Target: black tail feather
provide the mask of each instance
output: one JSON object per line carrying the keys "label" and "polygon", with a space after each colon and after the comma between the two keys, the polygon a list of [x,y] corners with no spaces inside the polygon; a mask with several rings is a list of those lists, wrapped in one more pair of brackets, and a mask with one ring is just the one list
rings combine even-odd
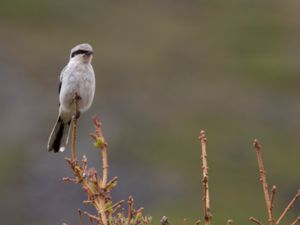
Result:
{"label": "black tail feather", "polygon": [[61,151],[62,153],[65,149],[68,143],[68,137],[71,123],[72,117],[73,116],[69,113],[67,113],[61,114],[60,112],[60,114],[53,129],[49,138],[47,147],[48,151],[54,151],[55,153]]}
{"label": "black tail feather", "polygon": [[62,120],[60,116],[58,120],[58,121],[60,124],[59,129],[57,133],[56,137],[53,143],[53,149],[55,153],[59,152],[60,147],[62,138],[63,137],[64,127],[64,123],[61,123]]}

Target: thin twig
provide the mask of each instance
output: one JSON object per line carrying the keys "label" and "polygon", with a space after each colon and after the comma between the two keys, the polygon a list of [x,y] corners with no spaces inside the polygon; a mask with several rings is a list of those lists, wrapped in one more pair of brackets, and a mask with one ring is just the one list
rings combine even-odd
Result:
{"label": "thin twig", "polygon": [[300,223],[300,216],[298,216],[295,221],[293,221],[291,225],[296,225],[299,221]]}
{"label": "thin twig", "polygon": [[289,208],[290,210],[296,201],[300,196],[300,190],[298,190],[298,191],[291,201],[289,203],[280,216],[276,222],[276,224],[279,224],[281,221],[285,216],[289,210]]}
{"label": "thin twig", "polygon": [[266,176],[266,172],[263,163],[261,152],[261,146],[257,139],[255,139],[253,145],[255,149],[257,158],[260,175],[260,179],[262,184],[263,191],[265,199],[266,206],[268,213],[268,220],[270,225],[273,225],[273,221],[274,221],[272,217],[271,204],[268,188],[268,186]]}
{"label": "thin twig", "polygon": [[72,137],[72,161],[75,161],[76,159],[76,135],[77,127],[78,111],[78,105],[79,97],[76,91],[73,98],[74,110],[73,120]]}
{"label": "thin twig", "polygon": [[121,205],[117,205],[112,211],[112,214],[118,211],[121,207]]}
{"label": "thin twig", "polygon": [[276,193],[277,188],[274,184],[271,190],[271,196],[270,205],[270,209],[272,221],[273,225],[275,220],[274,217],[273,211],[274,205],[274,201]]}
{"label": "thin twig", "polygon": [[84,199],[83,204],[93,204],[95,202],[91,200],[85,200]]}
{"label": "thin twig", "polygon": [[108,174],[108,170],[107,151],[107,144],[103,135],[102,126],[102,125],[98,117],[96,116],[95,115],[93,119],[95,126],[95,132],[93,133],[91,133],[91,137],[96,141],[96,146],[101,148],[102,158],[102,163],[103,173],[101,185],[102,188],[105,188],[107,183]]}
{"label": "thin twig", "polygon": [[120,200],[120,201],[112,205],[111,208],[114,209],[117,207],[121,206],[125,201],[124,200]]}
{"label": "thin twig", "polygon": [[93,219],[94,220],[99,221],[99,218],[98,217],[91,214],[85,211],[83,212],[85,216],[86,215],[88,217]]}
{"label": "thin twig", "polygon": [[260,221],[253,217],[250,217],[249,220],[259,225],[263,225]]}
{"label": "thin twig", "polygon": [[63,181],[68,182],[72,182],[76,183],[77,181],[78,180],[73,178],[67,177],[63,177]]}
{"label": "thin twig", "polygon": [[115,186],[117,182],[118,178],[118,177],[115,176],[115,177],[111,179],[111,180],[107,182],[106,187],[107,188],[109,189],[110,188],[113,186]]}
{"label": "thin twig", "polygon": [[105,188],[107,183],[108,173],[108,168],[107,155],[107,151],[106,146],[102,148],[102,161],[103,171],[102,184],[103,188]]}
{"label": "thin twig", "polygon": [[125,201],[123,200],[122,200],[118,202],[109,207],[106,208],[106,212],[107,210],[110,214],[111,215],[118,209],[120,208]]}
{"label": "thin twig", "polygon": [[129,196],[128,201],[128,211],[127,224],[129,225],[133,215],[133,207],[134,201],[132,197],[133,196]]}
{"label": "thin twig", "polygon": [[90,224],[93,225],[94,225],[94,221],[93,218],[91,218],[89,217]]}
{"label": "thin twig", "polygon": [[[95,146],[100,148],[101,149],[102,159],[102,178],[100,184],[99,182],[100,188],[101,189],[106,189],[107,185],[108,171],[107,148],[107,144],[103,135],[102,129],[102,125],[98,117],[96,115],[93,119],[94,124],[95,128],[95,132],[91,133],[91,137],[95,140]],[[102,197],[96,199],[96,202],[98,206],[97,210],[98,210],[99,217],[103,222],[104,225],[108,224],[106,212],[107,212],[106,205],[106,199]]]}
{"label": "thin twig", "polygon": [[81,210],[79,208],[78,210],[80,221],[80,225],[83,225],[82,214]]}
{"label": "thin twig", "polygon": [[210,225],[212,217],[210,207],[209,191],[208,178],[208,171],[207,158],[206,145],[207,141],[205,133],[205,131],[203,130],[200,132],[199,139],[201,142],[202,153],[201,157],[202,161],[202,171],[203,177],[202,181],[203,187],[203,194],[204,212],[205,216],[204,217],[205,221],[205,225]]}

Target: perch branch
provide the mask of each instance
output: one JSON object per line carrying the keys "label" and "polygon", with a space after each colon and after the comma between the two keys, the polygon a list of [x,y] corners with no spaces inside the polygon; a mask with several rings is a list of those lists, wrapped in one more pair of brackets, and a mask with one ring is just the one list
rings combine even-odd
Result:
{"label": "perch branch", "polygon": [[77,128],[78,112],[78,102],[80,99],[76,91],[74,94],[73,100],[74,108],[73,122],[72,133],[72,161],[75,161],[76,159],[76,134]]}
{"label": "perch branch", "polygon": [[207,141],[206,137],[205,132],[203,129],[200,133],[199,137],[198,137],[201,142],[202,154],[201,153],[202,165],[202,173],[203,177],[202,181],[203,187],[203,194],[204,212],[205,216],[204,217],[205,221],[205,225],[210,225],[211,223],[212,217],[210,207],[209,191],[208,178],[208,171],[207,158],[206,145]]}
{"label": "perch branch", "polygon": [[[94,215],[84,211],[78,210],[80,219],[79,224],[83,225],[83,219],[86,215],[91,225],[102,225],[119,224],[123,221],[129,225],[132,223],[135,225],[150,225],[151,217],[144,217],[142,214],[143,209],[142,207],[137,210],[133,209],[133,199],[130,195],[129,202],[129,212],[127,217],[122,213],[118,213],[114,216],[113,214],[119,209],[124,201],[121,201],[114,203],[111,198],[111,191],[117,184],[117,176],[108,181],[107,145],[103,135],[100,121],[96,116],[94,119],[95,131],[90,136],[95,140],[94,144],[96,148],[100,148],[102,153],[102,176],[99,176],[95,168],[88,168],[87,158],[83,156],[81,163],[77,160],[75,147],[76,131],[76,120],[74,122],[75,126],[73,127],[72,142],[74,146],[72,149],[72,158],[65,158],[73,173],[73,177],[64,177],[63,180],[67,182],[71,182],[81,185],[83,190],[87,193],[87,199],[82,202],[85,204],[90,204],[94,206],[97,212],[98,213]],[[75,114],[73,118],[75,120],[78,118],[78,110],[75,108]],[[76,94],[74,99],[75,103],[79,100]]]}

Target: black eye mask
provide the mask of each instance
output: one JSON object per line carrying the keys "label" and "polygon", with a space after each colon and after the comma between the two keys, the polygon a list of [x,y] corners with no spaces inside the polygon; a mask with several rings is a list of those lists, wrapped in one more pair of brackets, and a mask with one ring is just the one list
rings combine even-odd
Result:
{"label": "black eye mask", "polygon": [[91,51],[86,50],[82,50],[78,49],[80,50],[75,51],[71,54],[71,58],[72,58],[77,55],[82,54],[90,55],[94,53]]}

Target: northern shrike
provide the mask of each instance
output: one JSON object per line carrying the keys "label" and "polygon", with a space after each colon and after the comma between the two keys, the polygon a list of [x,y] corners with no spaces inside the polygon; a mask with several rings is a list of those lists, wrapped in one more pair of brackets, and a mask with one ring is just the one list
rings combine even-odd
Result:
{"label": "northern shrike", "polygon": [[95,76],[93,68],[91,63],[93,52],[91,45],[87,44],[80,44],[71,49],[70,58],[68,64],[65,66],[60,75],[59,92],[59,113],[57,121],[53,129],[49,138],[47,147],[48,151],[63,152],[67,146],[70,127],[72,121],[72,117],[74,113],[74,108],[73,104],[75,93],[79,96],[78,107],[78,112],[80,113],[85,111],[89,109],[92,103],[94,97],[95,87]]}

